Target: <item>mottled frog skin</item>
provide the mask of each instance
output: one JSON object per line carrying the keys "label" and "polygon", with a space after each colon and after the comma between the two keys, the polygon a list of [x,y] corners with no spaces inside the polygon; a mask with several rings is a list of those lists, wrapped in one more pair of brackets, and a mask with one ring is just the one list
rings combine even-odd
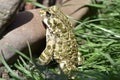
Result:
{"label": "mottled frog skin", "polygon": [[76,66],[79,64],[80,60],[80,52],[79,54],[77,44],[75,36],[73,32],[73,28],[74,28],[66,15],[64,14],[63,13],[58,7],[54,6],[47,8],[41,10],[40,13],[41,16],[43,20],[43,22],[46,26],[46,47],[45,49],[41,54],[39,58],[40,62],[42,65],[46,65],[50,63],[50,62],[54,60],[58,63],[59,63],[60,67],[63,71],[63,72],[68,73],[72,70],[76,70]]}

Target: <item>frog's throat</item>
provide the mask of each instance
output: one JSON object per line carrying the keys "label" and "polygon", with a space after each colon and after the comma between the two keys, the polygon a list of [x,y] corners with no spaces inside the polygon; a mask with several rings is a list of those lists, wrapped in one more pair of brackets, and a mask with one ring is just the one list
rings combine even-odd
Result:
{"label": "frog's throat", "polygon": [[50,25],[48,23],[48,18],[44,18],[43,21],[46,26],[47,26],[47,30],[48,28],[50,32],[53,33],[53,30],[52,30]]}
{"label": "frog's throat", "polygon": [[43,21],[45,25],[49,28],[50,28],[50,25],[48,23],[48,18],[44,18]]}

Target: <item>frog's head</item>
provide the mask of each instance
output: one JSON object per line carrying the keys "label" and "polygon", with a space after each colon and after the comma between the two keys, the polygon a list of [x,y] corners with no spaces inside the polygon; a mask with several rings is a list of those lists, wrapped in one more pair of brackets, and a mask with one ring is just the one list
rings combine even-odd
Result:
{"label": "frog's head", "polygon": [[50,30],[52,32],[56,33],[56,34],[60,32],[64,32],[65,34],[66,30],[67,29],[69,29],[67,28],[71,29],[71,24],[68,18],[58,7],[54,6],[48,8],[46,8],[42,10],[41,9],[41,13],[40,11],[43,21],[43,22],[46,26],[46,28]]}
{"label": "frog's head", "polygon": [[59,15],[60,11],[59,8],[55,6],[51,6],[53,7],[46,8],[41,10],[40,12],[43,22],[47,27],[48,28],[53,28],[51,29],[55,28],[55,26],[58,22],[60,18],[59,19],[60,13]]}
{"label": "frog's head", "polygon": [[44,9],[40,10],[40,14],[42,18],[42,19],[47,18],[54,17],[59,10],[60,9],[56,6],[51,6],[53,7],[43,8]]}

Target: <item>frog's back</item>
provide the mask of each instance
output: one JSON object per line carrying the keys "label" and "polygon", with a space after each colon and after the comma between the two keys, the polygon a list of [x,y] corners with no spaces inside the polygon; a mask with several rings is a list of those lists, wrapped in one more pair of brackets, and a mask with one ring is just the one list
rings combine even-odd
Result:
{"label": "frog's back", "polygon": [[60,10],[58,9],[55,15],[56,15],[56,18],[55,19],[57,23],[56,24],[53,31],[56,37],[56,40],[54,54],[54,58],[61,66],[62,68],[62,66],[65,67],[66,65],[66,69],[63,71],[71,70],[75,68],[78,63],[78,49],[77,45],[76,38],[73,32],[73,28],[74,28],[71,23],[67,16]]}

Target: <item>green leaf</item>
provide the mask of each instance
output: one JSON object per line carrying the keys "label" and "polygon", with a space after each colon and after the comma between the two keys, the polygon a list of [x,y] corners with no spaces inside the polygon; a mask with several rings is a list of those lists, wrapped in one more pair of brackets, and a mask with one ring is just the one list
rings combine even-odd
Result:
{"label": "green leaf", "polygon": [[35,1],[31,0],[24,0],[25,2],[29,2],[36,6],[40,7],[41,8],[47,8],[47,7]]}

